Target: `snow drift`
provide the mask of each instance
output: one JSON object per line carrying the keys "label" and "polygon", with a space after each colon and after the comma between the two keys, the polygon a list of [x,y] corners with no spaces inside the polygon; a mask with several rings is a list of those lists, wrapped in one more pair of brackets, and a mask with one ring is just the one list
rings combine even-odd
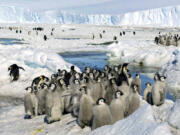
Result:
{"label": "snow drift", "polygon": [[100,14],[79,14],[57,10],[36,11],[34,10],[26,9],[13,6],[0,6],[0,23],[49,23],[70,24],[91,24],[112,25],[141,25],[167,26],[180,26],[180,6],[175,6],[160,8],[145,10],[141,11],[131,12],[123,14],[116,15]]}

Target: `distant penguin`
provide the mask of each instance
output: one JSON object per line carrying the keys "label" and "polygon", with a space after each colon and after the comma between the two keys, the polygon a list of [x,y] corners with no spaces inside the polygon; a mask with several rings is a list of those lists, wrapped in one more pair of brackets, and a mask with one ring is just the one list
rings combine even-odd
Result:
{"label": "distant penguin", "polygon": [[152,97],[152,93],[151,89],[152,91],[152,87],[151,83],[147,82],[146,84],[146,88],[145,88],[143,96],[144,100],[148,102],[149,104],[153,105]]}
{"label": "distant penguin", "polygon": [[16,64],[12,64],[12,65],[8,67],[8,69],[11,81],[17,81],[19,78],[19,69],[21,69],[25,71],[23,67],[21,67]]}
{"label": "distant penguin", "polygon": [[112,124],[112,117],[109,107],[105,102],[105,99],[104,98],[100,98],[99,100],[98,98],[97,104],[93,109],[93,115],[92,126],[92,130],[96,129],[97,128],[105,125],[109,125]]}
{"label": "distant penguin", "polygon": [[47,36],[45,34],[43,37],[44,41],[48,40],[47,39]]}
{"label": "distant penguin", "polygon": [[132,84],[132,85],[136,85],[138,88],[137,89],[140,96],[141,94],[141,82],[140,75],[138,74],[135,75],[137,76],[133,79]]}
{"label": "distant penguin", "polygon": [[91,124],[91,122],[93,114],[93,106],[94,102],[90,95],[88,94],[88,90],[86,86],[85,86],[80,89],[80,90],[82,94],[80,101],[80,104],[78,118],[78,123],[83,129],[85,125],[90,126]]}
{"label": "distant penguin", "polygon": [[124,105],[120,98],[123,93],[120,91],[116,91],[115,93],[115,97],[112,101],[110,105],[110,109],[112,116],[112,123],[116,123],[115,122],[124,118]]}

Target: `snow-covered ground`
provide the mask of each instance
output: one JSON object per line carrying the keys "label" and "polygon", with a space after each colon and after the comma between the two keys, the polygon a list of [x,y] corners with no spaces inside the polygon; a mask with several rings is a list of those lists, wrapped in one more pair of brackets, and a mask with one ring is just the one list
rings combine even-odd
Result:
{"label": "snow-covered ground", "polygon": [[[145,103],[131,116],[110,126],[106,126],[91,132],[89,128],[81,129],[79,127],[76,123],[75,119],[69,115],[63,116],[62,121],[48,125],[43,122],[43,116],[39,116],[31,120],[24,120],[24,108],[20,99],[22,99],[24,95],[24,88],[30,85],[34,77],[44,74],[44,75],[49,76],[59,68],[69,70],[71,64],[63,60],[63,58],[56,53],[76,51],[103,51],[108,52],[109,60],[115,60],[128,61],[136,64],[142,62],[144,66],[159,67],[163,66],[162,70],[167,76],[168,85],[174,84],[180,82],[173,76],[175,80],[169,81],[172,76],[168,73],[174,70],[178,76],[178,64],[179,48],[171,46],[167,47],[158,46],[153,43],[154,36],[160,31],[165,33],[171,31],[178,32],[179,28],[167,28],[165,29],[161,28],[125,27],[97,26],[89,25],[58,25],[36,24],[1,24],[2,29],[0,29],[0,43],[3,38],[13,38],[20,39],[22,43],[17,43],[10,45],[6,45],[0,44],[0,99],[3,103],[0,104],[0,134],[48,134],[81,134],[85,133],[90,134],[112,134],[112,135],[121,133],[126,135],[129,134],[136,133],[140,135],[144,135],[148,134],[155,135],[161,134],[171,135],[170,130],[175,134],[180,132],[175,129],[179,123],[175,123],[175,126],[169,127],[169,125],[174,125],[174,117],[168,116],[169,112],[173,112],[180,108],[175,107],[171,111],[171,107],[175,104],[171,101],[167,100],[165,104],[158,108],[149,106]],[[19,81],[10,83],[7,70],[9,65],[14,63],[16,63],[20,66],[24,67],[26,71],[20,71],[21,75]],[[112,41],[114,36],[116,36],[119,42],[118,44],[114,43],[109,46],[105,45],[92,45]],[[12,102],[17,101],[17,105],[9,103],[5,103],[1,96],[10,98]],[[31,29],[38,26],[42,26],[45,30],[37,33]],[[125,36],[120,37],[119,32],[124,30],[126,32]],[[16,27],[22,30],[21,34],[15,32]],[[43,37],[46,33],[48,40],[44,42]],[[11,31],[7,28],[14,25],[14,29]],[[50,33],[52,28],[55,28],[51,37]],[[99,36],[100,32],[103,35],[101,40]],[[133,31],[136,31],[136,35],[133,35]],[[92,37],[93,33],[95,37],[94,41]],[[104,29],[106,33],[102,33]],[[27,34],[31,31],[30,35]],[[167,122],[167,116],[169,121]]]}

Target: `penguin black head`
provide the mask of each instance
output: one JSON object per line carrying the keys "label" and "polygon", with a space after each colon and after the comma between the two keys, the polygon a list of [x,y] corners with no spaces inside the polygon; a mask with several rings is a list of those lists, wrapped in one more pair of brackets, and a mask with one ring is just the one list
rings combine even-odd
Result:
{"label": "penguin black head", "polygon": [[94,79],[94,74],[90,72],[89,74],[89,78],[92,79]]}
{"label": "penguin black head", "polygon": [[140,75],[138,74],[136,74],[136,78],[140,78]]}
{"label": "penguin black head", "polygon": [[105,77],[105,73],[103,72],[100,73],[101,78],[104,78]]}
{"label": "penguin black head", "polygon": [[78,90],[80,90],[82,94],[87,94],[87,87],[85,86],[82,87]]}
{"label": "penguin black head", "polygon": [[101,82],[101,78],[99,77],[95,80],[99,83]]}
{"label": "penguin black head", "polygon": [[165,82],[166,78],[165,76],[160,76],[160,81]]}
{"label": "penguin black head", "polygon": [[56,84],[55,83],[51,83],[49,86],[49,90],[51,91],[55,91],[56,87]]}
{"label": "penguin black head", "polygon": [[112,85],[117,83],[116,82],[115,78],[111,78],[110,81],[111,86]]}
{"label": "penguin black head", "polygon": [[124,63],[122,66],[122,71],[125,72],[129,72],[129,69],[128,71],[127,67],[129,63]]}
{"label": "penguin black head", "polygon": [[66,70],[62,70],[61,73],[62,75],[66,75],[67,71]]}
{"label": "penguin black head", "polygon": [[155,73],[154,80],[156,81],[160,80],[160,76],[159,73]]}
{"label": "penguin black head", "polygon": [[132,76],[129,72],[128,77],[129,78],[133,77]]}
{"label": "penguin black head", "polygon": [[123,94],[124,93],[119,90],[118,89],[115,93],[115,98],[118,98],[123,95]]}
{"label": "penguin black head", "polygon": [[118,66],[114,66],[114,71],[117,72],[118,72],[119,68],[118,70]]}
{"label": "penguin black head", "polygon": [[84,83],[88,83],[89,81],[90,80],[86,77],[84,77],[83,80]]}
{"label": "penguin black head", "polygon": [[62,78],[58,80],[60,86],[66,85],[65,84],[64,78],[63,80]]}
{"label": "penguin black head", "polygon": [[101,105],[106,103],[106,100],[103,98],[99,98],[96,102],[97,105]]}
{"label": "penguin black head", "polygon": [[148,82],[144,85],[146,85],[146,87],[151,86],[151,84],[152,83]]}
{"label": "penguin black head", "polygon": [[132,85],[133,92],[137,92],[137,90],[138,86],[136,85]]}
{"label": "penguin black head", "polygon": [[104,71],[107,71],[109,68],[109,66],[107,65],[104,66]]}
{"label": "penguin black head", "polygon": [[82,78],[86,77],[86,73],[84,71],[81,75],[81,79],[84,79]]}
{"label": "penguin black head", "polygon": [[96,69],[92,69],[94,70],[91,72],[95,74],[97,71]]}
{"label": "penguin black head", "polygon": [[75,79],[74,82],[74,84],[80,84],[79,80],[77,79]]}
{"label": "penguin black head", "polygon": [[71,66],[71,70],[74,71],[75,70],[75,66]]}
{"label": "penguin black head", "polygon": [[54,79],[58,77],[58,74],[52,74],[51,77],[51,79]]}
{"label": "penguin black head", "polygon": [[91,71],[90,67],[85,67],[85,71],[86,73],[90,73]]}
{"label": "penguin black head", "polygon": [[33,93],[33,91],[32,87],[27,87],[25,90],[29,93]]}
{"label": "penguin black head", "polygon": [[80,74],[79,73],[75,73],[75,78],[78,79],[80,78]]}
{"label": "penguin black head", "polygon": [[40,84],[41,88],[42,89],[48,89],[48,85],[46,83],[42,83]]}

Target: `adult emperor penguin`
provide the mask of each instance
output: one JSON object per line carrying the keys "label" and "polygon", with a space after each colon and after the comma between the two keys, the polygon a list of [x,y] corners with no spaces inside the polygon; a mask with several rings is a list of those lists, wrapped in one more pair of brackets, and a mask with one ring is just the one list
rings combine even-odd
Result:
{"label": "adult emperor penguin", "polygon": [[82,94],[80,101],[80,104],[78,118],[78,123],[80,126],[80,127],[84,128],[85,125],[90,126],[91,124],[92,117],[93,113],[93,106],[94,102],[90,95],[89,94],[88,90],[86,86],[85,86],[80,89],[80,90]]}
{"label": "adult emperor penguin", "polygon": [[112,101],[110,105],[110,109],[112,116],[112,123],[116,123],[115,122],[124,118],[124,105],[120,98],[123,94],[121,91],[116,91],[115,93],[115,97]]}
{"label": "adult emperor penguin", "polygon": [[137,89],[140,96],[141,94],[141,82],[140,75],[138,74],[135,75],[137,76],[133,79],[132,84],[132,85],[136,85],[137,87]]}
{"label": "adult emperor penguin", "polygon": [[104,98],[100,98],[99,100],[98,98],[97,105],[93,107],[93,115],[92,126],[92,130],[96,129],[97,128],[105,125],[109,125],[112,124],[112,117],[109,107],[105,102],[105,99]]}
{"label": "adult emperor penguin", "polygon": [[127,83],[127,85],[129,85],[128,78],[128,70],[127,69],[128,63],[124,63],[122,66],[121,72],[118,77],[117,82],[116,82],[118,86],[121,86],[123,82]]}
{"label": "adult emperor penguin", "polygon": [[153,105],[152,97],[152,93],[151,89],[152,91],[152,87],[151,83],[147,82],[146,84],[146,88],[145,88],[143,96],[144,100],[148,102],[149,104]]}
{"label": "adult emperor penguin", "polygon": [[10,71],[9,74],[12,82],[13,81],[17,81],[19,78],[19,69],[21,69],[25,71],[23,67],[20,67],[16,64],[12,64],[12,65],[8,67],[8,71]]}
{"label": "adult emperor penguin", "polygon": [[27,91],[24,98],[24,104],[25,110],[26,116],[25,114],[25,119],[28,119],[38,115],[38,100],[32,88],[33,87],[27,87],[25,90]]}

